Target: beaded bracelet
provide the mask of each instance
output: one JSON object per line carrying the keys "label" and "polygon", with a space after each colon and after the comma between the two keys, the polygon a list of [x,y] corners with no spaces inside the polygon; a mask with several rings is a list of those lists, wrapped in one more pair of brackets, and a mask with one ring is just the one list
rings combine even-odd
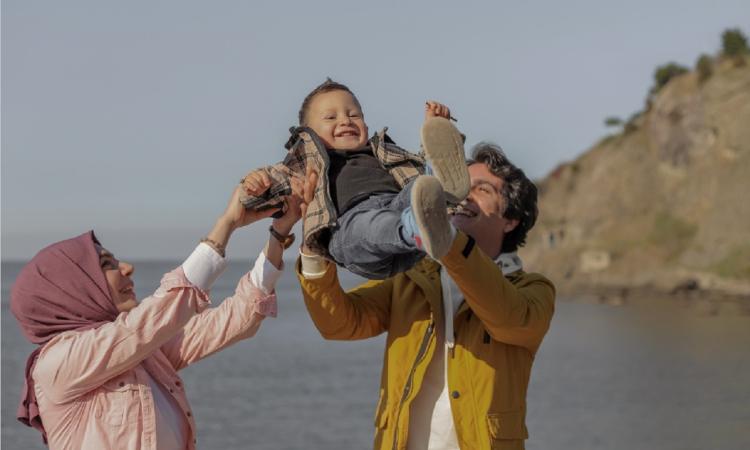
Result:
{"label": "beaded bracelet", "polygon": [[199,241],[208,245],[214,249],[221,257],[225,257],[225,246],[207,237],[204,238]]}

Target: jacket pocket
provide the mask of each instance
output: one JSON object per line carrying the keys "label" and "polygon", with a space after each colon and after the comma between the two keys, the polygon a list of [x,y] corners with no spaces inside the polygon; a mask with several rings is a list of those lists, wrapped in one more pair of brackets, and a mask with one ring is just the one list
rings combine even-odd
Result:
{"label": "jacket pocket", "polygon": [[[134,383],[134,376],[130,373],[126,373],[109,380],[102,385],[97,395],[100,397],[96,403],[97,407],[96,416],[109,425],[117,427],[137,421],[138,417],[132,417],[128,412],[128,405],[133,402],[132,396],[137,395],[137,387]],[[132,392],[135,388],[136,392]]]}
{"label": "jacket pocket", "polygon": [[384,390],[381,388],[375,415],[374,421],[374,425],[376,428],[381,430],[386,428],[388,416],[387,412],[387,397]]}
{"label": "jacket pocket", "polygon": [[520,440],[524,440],[528,438],[528,433],[524,421],[524,414],[520,411],[510,411],[512,412],[492,413],[487,415],[487,423],[490,436],[493,442],[493,448],[507,448],[501,446],[499,447],[495,444],[499,444],[503,441]]}

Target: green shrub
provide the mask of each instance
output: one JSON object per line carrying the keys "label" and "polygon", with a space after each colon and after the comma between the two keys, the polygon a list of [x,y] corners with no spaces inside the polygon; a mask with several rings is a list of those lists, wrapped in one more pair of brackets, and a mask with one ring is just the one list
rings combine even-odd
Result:
{"label": "green shrub", "polygon": [[713,271],[724,277],[739,278],[750,280],[750,244],[742,244],[733,248],[726,254],[724,258],[713,267]]}
{"label": "green shrub", "polygon": [[739,28],[728,29],[723,32],[722,37],[722,51],[725,56],[733,57],[747,54],[749,51],[747,39]]}
{"label": "green shrub", "polygon": [[674,77],[688,72],[687,68],[671,61],[670,63],[657,67],[654,73],[654,78],[655,84],[652,90],[652,94],[654,94],[660,90]]}
{"label": "green shrub", "polygon": [[624,129],[625,133],[627,134],[632,132],[636,130],[638,127],[636,123],[636,120],[640,118],[642,114],[640,111],[636,111],[629,117],[625,124]]}
{"label": "green shrub", "polygon": [[621,126],[623,122],[619,117],[613,116],[609,116],[611,117],[607,117],[604,121],[604,124],[609,127]]}
{"label": "green shrub", "polygon": [[711,57],[703,53],[698,59],[696,63],[696,69],[698,76],[699,83],[705,82],[709,78],[710,78],[713,72],[713,66]]}
{"label": "green shrub", "polygon": [[698,231],[698,227],[664,211],[658,213],[654,219],[653,227],[648,237],[649,242],[662,249],[665,253],[668,259],[673,260],[682,253]]}

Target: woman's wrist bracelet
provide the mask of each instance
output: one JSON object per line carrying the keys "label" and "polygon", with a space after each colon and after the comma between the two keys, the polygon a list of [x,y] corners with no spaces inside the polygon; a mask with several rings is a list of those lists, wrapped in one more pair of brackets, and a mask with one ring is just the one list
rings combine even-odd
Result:
{"label": "woman's wrist bracelet", "polygon": [[222,258],[225,257],[225,246],[207,237],[204,238],[199,241],[208,245],[214,249]]}

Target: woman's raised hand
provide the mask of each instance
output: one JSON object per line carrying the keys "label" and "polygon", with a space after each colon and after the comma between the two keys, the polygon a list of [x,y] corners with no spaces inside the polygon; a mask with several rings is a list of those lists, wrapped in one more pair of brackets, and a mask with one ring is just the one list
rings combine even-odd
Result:
{"label": "woman's raised hand", "polygon": [[225,256],[225,250],[232,233],[236,229],[270,216],[279,210],[273,209],[262,211],[247,210],[240,200],[240,195],[243,190],[243,186],[236,186],[233,191],[225,211],[218,218],[213,227],[206,237],[205,242],[213,247],[220,255]]}
{"label": "woman's raised hand", "polygon": [[269,217],[278,211],[279,208],[260,211],[246,209],[240,200],[240,196],[243,190],[243,186],[237,186],[234,190],[226,208],[219,220],[222,220],[231,226],[232,230],[243,227],[262,219]]}

